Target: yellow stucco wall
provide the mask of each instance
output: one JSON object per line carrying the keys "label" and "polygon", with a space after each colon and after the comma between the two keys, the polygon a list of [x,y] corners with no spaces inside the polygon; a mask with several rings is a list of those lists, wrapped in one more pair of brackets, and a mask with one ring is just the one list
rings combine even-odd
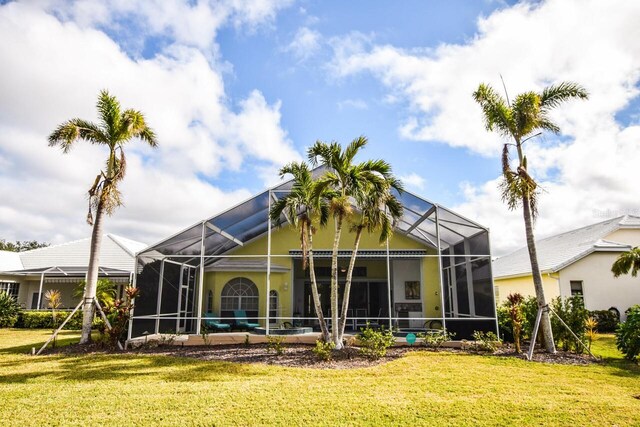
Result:
{"label": "yellow stucco wall", "polygon": [[[278,291],[279,307],[283,317],[291,317],[293,313],[293,260],[289,255],[289,250],[300,250],[299,233],[288,225],[271,231],[271,262],[273,266],[280,266],[289,270],[285,272],[271,272],[270,289]],[[220,295],[225,284],[236,277],[244,277],[255,283],[259,292],[259,317],[265,317],[266,271],[212,271],[205,273],[205,280],[203,304],[203,313],[207,310],[208,293],[213,290],[213,308],[216,313],[220,313]],[[422,261],[421,275],[422,289],[421,295],[425,317],[441,317],[440,290],[440,277],[437,257],[424,257]],[[254,260],[266,260],[268,244],[267,235],[233,251],[229,255],[255,256]],[[368,260],[360,259],[357,265],[365,265],[367,269],[367,277],[387,281],[386,259]],[[436,251],[402,235],[394,235],[390,241],[390,250],[413,249],[427,250],[430,255],[435,255]],[[334,236],[332,224],[325,229],[319,230],[313,237],[314,250],[331,250]],[[385,246],[378,243],[378,234],[364,234],[361,239],[360,250],[384,250]],[[345,227],[342,234],[340,249],[352,251],[355,235]],[[330,265],[329,260],[316,260],[316,266]]]}
{"label": "yellow stucco wall", "polygon": [[[529,296],[535,296],[535,292],[532,275],[519,277],[502,279],[494,278],[494,285],[498,290],[497,301],[498,305],[505,301],[508,295],[512,293],[519,293],[526,297]],[[543,274],[542,277],[545,296],[547,300],[558,297],[560,294],[557,275],[553,274],[550,276],[547,274]]]}

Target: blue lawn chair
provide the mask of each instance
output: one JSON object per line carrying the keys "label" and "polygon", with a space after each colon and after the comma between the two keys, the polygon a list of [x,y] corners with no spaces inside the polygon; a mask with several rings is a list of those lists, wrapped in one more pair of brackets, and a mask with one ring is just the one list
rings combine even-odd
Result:
{"label": "blue lawn chair", "polygon": [[215,315],[214,313],[206,313],[205,316],[204,323],[205,327],[211,330],[216,331],[231,331],[231,325],[226,323],[222,323]]}
{"label": "blue lawn chair", "polygon": [[245,330],[252,330],[261,325],[258,323],[253,323],[248,321],[246,312],[243,310],[234,310],[235,324],[235,328]]}

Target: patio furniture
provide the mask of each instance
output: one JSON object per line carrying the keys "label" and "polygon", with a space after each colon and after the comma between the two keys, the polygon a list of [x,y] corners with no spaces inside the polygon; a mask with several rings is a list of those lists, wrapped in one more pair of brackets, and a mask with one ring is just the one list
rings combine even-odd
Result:
{"label": "patio furniture", "polygon": [[214,313],[209,312],[205,314],[205,317],[203,321],[205,328],[215,331],[231,331],[231,325],[229,324],[220,322],[220,319],[216,317]]}
{"label": "patio furniture", "polygon": [[252,330],[261,325],[258,323],[253,323],[248,320],[246,312],[243,310],[234,310],[234,319],[235,317],[234,324],[235,328],[245,330]]}

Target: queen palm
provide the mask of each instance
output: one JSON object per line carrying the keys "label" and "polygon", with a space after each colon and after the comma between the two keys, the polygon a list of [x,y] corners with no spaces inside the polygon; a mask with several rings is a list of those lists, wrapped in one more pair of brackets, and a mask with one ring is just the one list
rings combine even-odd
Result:
{"label": "queen palm", "polygon": [[630,250],[619,255],[618,257],[612,266],[611,270],[616,278],[621,275],[630,273],[633,277],[637,277],[637,274],[640,269],[640,247],[635,247]]}
{"label": "queen palm", "polygon": [[276,201],[272,206],[270,212],[270,218],[277,222],[283,213],[289,223],[298,230],[303,260],[303,269],[309,268],[314,306],[324,340],[328,342],[329,334],[322,310],[314,268],[313,247],[313,235],[316,229],[314,223],[325,226],[328,220],[329,212],[324,195],[315,191],[315,184],[308,166],[303,162],[297,163],[293,162],[281,168],[279,172],[281,179],[290,174],[293,178],[293,185],[290,193]]}
{"label": "queen palm", "polygon": [[394,223],[402,216],[403,208],[400,202],[391,192],[392,188],[402,192],[402,183],[390,175],[390,168],[387,164],[388,178],[373,185],[369,185],[361,199],[356,202],[360,214],[351,226],[351,231],[355,233],[354,246],[347,273],[340,317],[339,340],[343,337],[346,324],[353,272],[363,230],[371,234],[380,230],[379,243],[383,244],[392,236]]}
{"label": "queen palm", "polygon": [[[536,131],[550,131],[557,134],[561,130],[549,117],[550,111],[564,102],[574,98],[584,99],[588,98],[588,93],[582,86],[571,82],[564,82],[544,88],[540,93],[531,91],[519,94],[512,104],[503,98],[490,85],[480,84],[473,96],[482,108],[486,129],[513,139],[514,144],[504,143],[502,153],[502,166],[503,180],[501,184],[502,198],[511,211],[522,206],[526,237],[536,297],[540,309],[547,305],[542,284],[542,280],[538,262],[533,229],[533,224],[537,216],[538,197],[539,193],[538,185],[529,173],[526,157],[523,152],[523,145]],[[544,310],[541,322],[545,347],[548,352],[556,352],[548,313]],[[515,146],[518,159],[518,166],[512,170],[509,157],[509,146]]]}
{"label": "queen palm", "polygon": [[338,350],[342,348],[342,338],[338,324],[338,274],[337,261],[341,235],[345,221],[351,219],[354,212],[352,202],[364,201],[371,187],[381,189],[400,185],[398,181],[393,177],[389,164],[382,160],[372,160],[354,164],[353,160],[356,155],[369,141],[362,135],[350,142],[344,149],[337,142],[327,143],[317,141],[308,151],[308,157],[314,167],[319,164],[326,166],[327,170],[323,176],[319,178],[315,187],[316,194],[329,190],[329,209],[334,219],[334,237],[331,264],[331,285],[330,289],[331,311],[331,339]]}
{"label": "queen palm", "polygon": [[82,333],[80,343],[85,344],[91,342],[91,326],[94,313],[94,300],[96,293],[99,263],[99,253],[102,235],[104,213],[111,215],[122,203],[118,184],[123,180],[126,170],[126,160],[124,152],[124,145],[133,138],[137,138],[153,147],[157,146],[155,133],[148,127],[144,116],[140,111],[129,109],[122,111],[119,101],[105,90],[101,90],[97,103],[99,122],[95,123],[78,118],[74,118],[59,125],[48,137],[49,146],[60,146],[63,152],[68,153],[75,143],[80,140],[107,147],[109,151],[105,167],[96,177],[88,192],[89,204],[87,222],[93,226],[90,247],[89,265],[87,275],[87,284],[84,292]]}

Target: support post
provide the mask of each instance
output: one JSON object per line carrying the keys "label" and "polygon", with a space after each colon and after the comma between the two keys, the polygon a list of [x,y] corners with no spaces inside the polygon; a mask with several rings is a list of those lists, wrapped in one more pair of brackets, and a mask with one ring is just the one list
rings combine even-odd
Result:
{"label": "support post", "polygon": [[547,309],[548,305],[544,307],[540,307],[538,310],[531,339],[530,346],[529,350],[527,354],[527,360],[532,360],[535,345],[542,315],[543,311]]}
{"label": "support post", "polygon": [[390,331],[393,327],[392,322],[392,312],[391,289],[391,280],[390,263],[389,244],[389,240],[387,237],[386,244],[386,263],[387,271],[388,293],[388,299],[389,321],[389,327]]}
{"label": "support post", "polygon": [[83,304],[84,302],[83,298],[78,305],[76,307],[67,317],[58,328],[52,335],[43,345],[35,355],[40,355],[40,354],[47,346],[50,342],[54,340],[57,335],[73,316],[80,308]]}
{"label": "support post", "polygon": [[159,276],[158,293],[157,302],[156,313],[155,334],[159,334],[160,318],[161,307],[163,287],[164,277],[164,258],[161,262],[160,272]]}
{"label": "support post", "polygon": [[447,331],[446,325],[445,312],[444,289],[445,284],[444,281],[444,277],[442,265],[442,254],[440,234],[439,220],[438,211],[438,207],[436,204],[435,213],[436,237],[437,241],[438,261],[438,266],[440,281],[440,299],[442,318],[443,332]]}
{"label": "support post", "polygon": [[[135,298],[131,301],[132,307],[130,311],[130,315],[128,329],[127,343],[132,339],[133,319],[135,307]],[[132,273],[131,287],[136,288],[137,286],[137,282],[138,260],[137,256],[134,262],[134,270]]]}
{"label": "support post", "polygon": [[37,308],[36,308],[38,311],[41,310],[41,302],[43,289],[43,285],[45,273],[44,270],[41,274],[40,282],[39,286],[39,290],[37,302]]}
{"label": "support post", "polygon": [[[94,296],[93,301],[105,324],[109,330],[113,329],[108,319],[102,309],[97,299]],[[123,350],[123,347],[118,338],[116,341],[117,345],[120,350]]]}
{"label": "support post", "polygon": [[268,199],[268,206],[267,219],[268,223],[267,256],[266,288],[266,316],[265,332],[268,337],[270,330],[270,283],[271,261],[271,220],[270,216],[271,206],[271,190],[269,190]]}
{"label": "support post", "polygon": [[204,261],[205,245],[204,243],[205,239],[206,221],[202,221],[202,226],[201,243],[200,250],[200,262],[198,286],[199,286],[198,292],[197,305],[197,313],[196,334],[200,335],[201,331],[202,315],[202,301],[203,297],[204,275]]}

